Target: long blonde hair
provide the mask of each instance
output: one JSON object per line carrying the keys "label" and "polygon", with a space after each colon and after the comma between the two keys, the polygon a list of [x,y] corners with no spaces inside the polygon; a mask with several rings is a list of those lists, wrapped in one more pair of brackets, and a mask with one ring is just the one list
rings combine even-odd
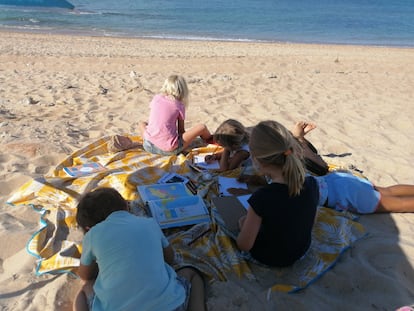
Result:
{"label": "long blonde hair", "polygon": [[296,139],[293,136],[283,125],[275,121],[267,120],[269,121],[262,121],[254,127],[251,133],[249,146],[251,154],[259,163],[276,166],[282,169],[282,174],[288,186],[290,196],[298,195],[301,191],[305,178],[305,170],[303,160],[302,150]]}
{"label": "long blonde hair", "polygon": [[214,134],[214,140],[224,147],[229,149],[238,148],[249,142],[249,135],[246,130],[244,126],[239,121],[232,119],[228,119],[221,124],[216,130]]}
{"label": "long blonde hair", "polygon": [[188,103],[189,92],[187,84],[185,78],[181,76],[177,75],[170,75],[165,81],[161,89],[161,91],[164,95],[173,97],[175,99],[181,102],[187,107]]}

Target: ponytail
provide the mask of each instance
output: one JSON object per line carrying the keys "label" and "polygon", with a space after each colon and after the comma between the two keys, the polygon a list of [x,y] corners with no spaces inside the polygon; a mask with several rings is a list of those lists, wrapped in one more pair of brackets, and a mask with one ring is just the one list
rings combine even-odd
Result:
{"label": "ponytail", "polygon": [[281,168],[283,177],[288,186],[289,195],[293,196],[297,195],[301,192],[305,178],[305,170],[303,161],[302,150],[296,139],[293,136],[283,125],[275,121],[262,121],[253,128],[249,144],[251,153],[260,163],[277,166]]}
{"label": "ponytail", "polygon": [[291,154],[285,155],[285,160],[284,164],[282,168],[282,173],[288,186],[290,196],[298,195],[301,192],[305,178],[305,171],[303,163],[301,158],[297,156],[297,153],[292,152]]}

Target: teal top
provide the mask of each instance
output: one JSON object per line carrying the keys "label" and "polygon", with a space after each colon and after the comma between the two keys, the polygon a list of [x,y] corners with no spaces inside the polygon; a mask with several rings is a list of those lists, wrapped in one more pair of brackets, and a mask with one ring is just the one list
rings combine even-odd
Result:
{"label": "teal top", "polygon": [[124,311],[131,310],[172,310],[184,303],[186,294],[184,288],[177,280],[177,276],[173,268],[164,262],[163,249],[170,244],[153,218],[137,217],[126,211],[117,211],[109,215],[106,220],[92,227],[84,236],[81,263],[85,265],[89,265],[96,261],[99,268],[98,276],[94,285],[95,296],[92,307],[93,311],[108,310],[113,311],[120,310]]}

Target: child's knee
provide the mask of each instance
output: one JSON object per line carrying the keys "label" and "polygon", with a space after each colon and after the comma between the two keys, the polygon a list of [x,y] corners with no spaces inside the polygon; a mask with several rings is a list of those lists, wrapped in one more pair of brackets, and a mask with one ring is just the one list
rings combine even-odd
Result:
{"label": "child's knee", "polygon": [[197,277],[195,278],[199,277],[202,278],[202,277],[199,271],[196,269],[192,267],[185,267],[177,271],[177,274],[185,278],[190,281],[194,278]]}
{"label": "child's knee", "polygon": [[198,131],[203,132],[207,130],[207,126],[204,124],[200,124],[202,123],[196,125],[196,126],[198,130]]}
{"label": "child's knee", "polygon": [[85,281],[81,289],[81,291],[83,291],[87,297],[88,297],[94,294],[93,285],[94,285],[94,281]]}

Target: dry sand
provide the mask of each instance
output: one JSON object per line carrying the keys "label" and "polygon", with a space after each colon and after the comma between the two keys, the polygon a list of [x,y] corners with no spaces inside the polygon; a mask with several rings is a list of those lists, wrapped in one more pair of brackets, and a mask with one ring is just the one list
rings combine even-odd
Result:
{"label": "dry sand", "polygon": [[[104,135],[119,133],[137,133],[137,122],[147,119],[149,102],[169,74],[176,73],[185,76],[189,84],[191,100],[187,114],[186,127],[201,122],[213,130],[225,119],[234,117],[249,127],[264,119],[275,119],[288,126],[301,119],[314,121],[319,127],[307,137],[318,147],[327,162],[355,166],[374,182],[384,186],[396,183],[414,183],[414,169],[411,162],[414,158],[414,49],[376,47],[251,43],[172,41],[22,34],[3,32],[0,36],[0,136],[2,148],[0,156],[0,242],[0,310],[70,310],[73,296],[79,281],[67,275],[37,277],[35,273],[35,258],[26,253],[25,244],[38,227],[39,216],[29,208],[7,206],[5,202],[11,193],[28,180],[45,174],[72,152]],[[410,214],[365,215],[359,219],[370,234],[345,253],[331,270],[306,289],[296,294],[275,293],[268,302],[253,282],[233,279],[228,282],[215,282],[207,288],[209,310],[392,310],[402,305],[414,303],[414,215]]]}

